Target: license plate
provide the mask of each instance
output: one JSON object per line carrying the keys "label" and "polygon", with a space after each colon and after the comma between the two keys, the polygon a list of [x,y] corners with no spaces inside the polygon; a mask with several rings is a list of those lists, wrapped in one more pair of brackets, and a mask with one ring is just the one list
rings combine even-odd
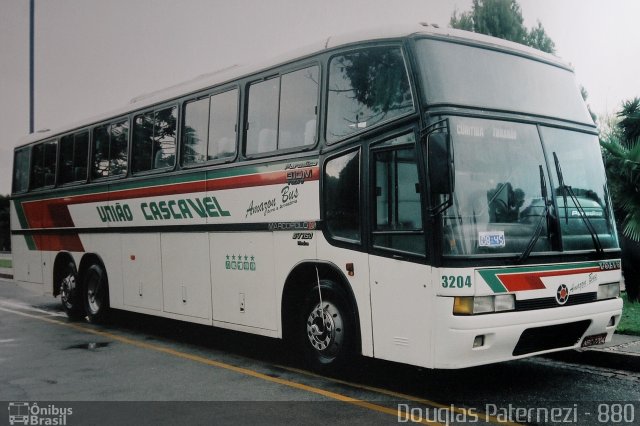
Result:
{"label": "license plate", "polygon": [[581,345],[582,347],[586,347],[596,345],[604,344],[606,339],[607,334],[605,332],[604,334],[600,334],[596,335],[588,336],[584,338]]}

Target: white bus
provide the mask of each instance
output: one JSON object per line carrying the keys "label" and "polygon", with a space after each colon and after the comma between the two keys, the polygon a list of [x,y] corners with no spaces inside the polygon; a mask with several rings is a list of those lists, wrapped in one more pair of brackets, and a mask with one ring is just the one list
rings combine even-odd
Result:
{"label": "white bus", "polygon": [[419,25],[331,39],[261,67],[231,68],[137,100],[119,111],[50,132],[32,134],[15,149],[11,215],[15,280],[60,296],[69,317],[103,321],[111,308],[142,313],[289,340],[318,369],[337,367],[357,354],[430,368],[461,368],[609,341],[621,316],[619,248],[596,130],[569,67],[555,57],[517,44],[466,32]]}

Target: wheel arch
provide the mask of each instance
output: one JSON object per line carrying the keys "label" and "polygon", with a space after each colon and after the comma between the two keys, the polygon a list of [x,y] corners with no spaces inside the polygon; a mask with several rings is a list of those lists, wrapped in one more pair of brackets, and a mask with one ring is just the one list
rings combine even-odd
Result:
{"label": "wheel arch", "polygon": [[324,279],[333,281],[344,291],[353,310],[353,318],[355,325],[355,333],[356,337],[355,348],[356,353],[361,354],[362,339],[358,305],[352,288],[347,278],[337,265],[330,262],[322,261],[302,261],[295,265],[286,278],[281,299],[281,322],[283,339],[291,338],[293,333],[297,310],[301,305],[307,292],[317,283],[318,275],[320,280]]}
{"label": "wheel arch", "polygon": [[94,253],[85,253],[80,261],[80,265],[78,269],[78,276],[80,277],[80,281],[83,282],[83,277],[87,270],[91,265],[95,264],[99,265],[102,269],[107,279],[107,285],[108,283],[108,273],[102,260],[100,256]]}

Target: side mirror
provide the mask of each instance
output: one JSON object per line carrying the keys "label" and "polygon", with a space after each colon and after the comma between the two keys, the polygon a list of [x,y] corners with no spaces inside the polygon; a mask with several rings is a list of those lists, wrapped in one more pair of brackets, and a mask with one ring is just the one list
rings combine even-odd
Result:
{"label": "side mirror", "polygon": [[437,195],[447,195],[453,193],[455,186],[454,163],[451,140],[449,133],[441,132],[429,134],[427,140],[428,170],[431,192]]}

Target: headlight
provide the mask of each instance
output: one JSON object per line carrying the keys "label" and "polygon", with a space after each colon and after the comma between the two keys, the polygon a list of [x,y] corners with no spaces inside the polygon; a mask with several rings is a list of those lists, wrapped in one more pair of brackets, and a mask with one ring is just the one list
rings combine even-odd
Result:
{"label": "headlight", "polygon": [[620,282],[616,283],[611,283],[599,285],[597,295],[597,300],[609,299],[619,297],[620,293]]}
{"label": "headlight", "polygon": [[454,297],[453,315],[469,315],[508,311],[515,309],[515,296],[512,294],[505,294],[507,295],[487,296],[474,296]]}

